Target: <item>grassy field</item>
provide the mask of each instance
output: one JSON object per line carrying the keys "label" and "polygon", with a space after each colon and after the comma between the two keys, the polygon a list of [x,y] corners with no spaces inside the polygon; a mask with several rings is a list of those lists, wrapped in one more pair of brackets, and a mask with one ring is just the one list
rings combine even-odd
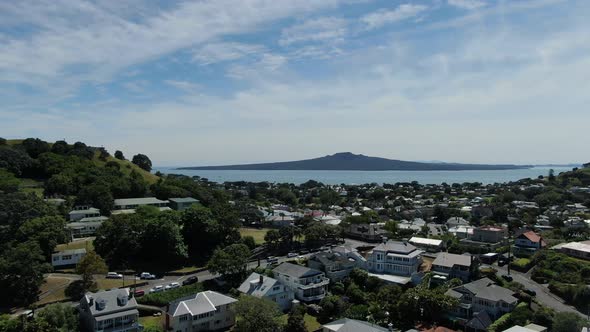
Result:
{"label": "grassy field", "polygon": [[159,179],[159,177],[155,175],[140,168],[128,160],[121,160],[117,159],[112,156],[109,156],[106,161],[101,161],[98,157],[100,152],[96,152],[95,156],[93,160],[94,163],[99,166],[104,166],[108,162],[113,161],[119,164],[121,172],[127,175],[131,173],[134,170],[140,174],[141,174],[144,179],[150,184],[156,183]]}
{"label": "grassy field", "polygon": [[265,228],[259,229],[242,227],[241,229],[240,227],[240,234],[242,237],[247,236],[252,236],[254,239],[257,245],[265,243],[264,238],[265,234],[271,229]]}
{"label": "grassy field", "polygon": [[57,277],[48,277],[43,284],[40,289],[41,294],[39,301],[35,304],[44,304],[56,301],[65,300],[66,298],[65,293],[65,289],[72,279]]}
{"label": "grassy field", "polygon": [[145,316],[139,318],[139,323],[144,326],[144,329],[153,328],[158,329],[163,332],[163,316],[156,317],[152,316]]}
{"label": "grassy field", "polygon": [[81,249],[87,249],[87,251],[91,251],[95,249],[94,248],[93,244],[94,238],[85,238],[87,239],[78,240],[65,244],[60,244],[56,246],[55,250],[58,251],[68,250]]}
{"label": "grassy field", "polygon": [[183,268],[171,271],[169,272],[174,273],[188,273],[186,274],[192,273],[196,273],[196,272],[205,267],[190,266],[188,267],[183,267]]}
{"label": "grassy field", "polygon": [[[308,314],[305,314],[304,319],[305,324],[307,331],[315,331],[321,328],[321,324],[317,321],[316,317],[312,316]],[[287,324],[288,316],[288,314],[284,314],[284,315],[280,317],[281,321],[283,324]]]}
{"label": "grassy field", "polygon": [[[132,276],[127,276],[126,275],[124,279],[115,279],[97,278],[96,280],[98,289],[102,289],[102,290],[115,288],[119,288],[125,286],[132,286],[134,282]],[[141,282],[137,279],[137,283]]]}

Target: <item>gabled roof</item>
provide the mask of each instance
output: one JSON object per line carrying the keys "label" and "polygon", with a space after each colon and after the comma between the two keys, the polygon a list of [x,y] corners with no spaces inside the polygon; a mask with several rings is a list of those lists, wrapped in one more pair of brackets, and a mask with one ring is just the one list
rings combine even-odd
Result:
{"label": "gabled roof", "polygon": [[388,329],[363,321],[345,318],[322,325],[324,328],[330,331],[339,332],[387,332]]}
{"label": "gabled roof", "polygon": [[279,281],[275,279],[266,276],[262,276],[262,284],[260,281],[261,275],[254,272],[238,287],[238,291],[250,295],[257,297],[264,297],[274,286],[281,285]]}
{"label": "gabled roof", "polygon": [[115,206],[130,205],[138,205],[157,204],[168,203],[168,201],[163,201],[158,199],[154,197],[147,197],[143,198],[134,198],[116,199],[114,200],[114,204]]}
{"label": "gabled roof", "polygon": [[317,270],[286,262],[285,262],[273,269],[274,272],[283,274],[288,275],[292,277],[301,278],[310,277],[323,273]]}
{"label": "gabled roof", "polygon": [[389,240],[385,243],[382,243],[377,246],[372,250],[376,251],[375,250],[395,253],[404,254],[408,254],[418,249],[413,245],[409,243]]}
{"label": "gabled roof", "polygon": [[200,201],[191,197],[185,197],[183,198],[169,198],[169,201],[177,203],[197,203]]}
{"label": "gabled roof", "polygon": [[493,322],[489,316],[486,311],[481,311],[474,314],[472,319],[468,322],[467,321],[466,326],[477,330],[487,330],[487,329]]}
{"label": "gabled roof", "polygon": [[443,266],[452,268],[454,265],[470,267],[471,265],[471,256],[467,255],[461,255],[443,252],[441,252],[433,262],[432,265]]}
{"label": "gabled roof", "polygon": [[522,233],[519,237],[519,238],[523,237],[534,243],[537,243],[542,242],[543,245],[544,243],[544,242],[540,236],[533,231],[529,231]]}
{"label": "gabled roof", "polygon": [[492,301],[503,301],[507,303],[514,303],[518,300],[513,296],[514,292],[510,290],[497,285],[493,281],[488,278],[483,278],[478,280],[459,286],[447,291],[446,294],[452,296],[456,297],[457,293],[460,293],[460,289],[463,288],[474,294],[474,296]]}
{"label": "gabled roof", "polygon": [[[117,289],[101,291],[94,293],[89,292],[85,294],[81,301],[87,303],[90,309],[90,313],[95,317],[128,310],[137,310],[137,303],[135,297],[129,297],[130,293],[128,288],[123,289]],[[124,305],[119,305],[118,298],[125,298],[128,302]],[[97,304],[99,302],[104,304],[104,308],[99,310]],[[93,304],[89,305],[92,299]]]}
{"label": "gabled roof", "polygon": [[168,314],[174,317],[189,314],[193,316],[209,312],[215,311],[216,307],[236,302],[238,300],[213,291],[205,291],[184,298],[170,304]]}

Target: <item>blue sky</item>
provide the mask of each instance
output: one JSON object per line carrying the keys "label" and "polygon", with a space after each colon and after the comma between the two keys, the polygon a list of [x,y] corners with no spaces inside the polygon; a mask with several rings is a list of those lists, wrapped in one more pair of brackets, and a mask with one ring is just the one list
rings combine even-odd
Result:
{"label": "blue sky", "polygon": [[25,0],[0,2],[0,137],[40,137],[47,140],[66,139],[123,151],[128,155],[146,153],[156,165],[198,165],[293,160],[346,151],[398,159],[490,163],[588,162],[587,136],[590,112],[590,1],[540,0],[432,0],[428,1],[330,0],[266,0],[138,1]]}

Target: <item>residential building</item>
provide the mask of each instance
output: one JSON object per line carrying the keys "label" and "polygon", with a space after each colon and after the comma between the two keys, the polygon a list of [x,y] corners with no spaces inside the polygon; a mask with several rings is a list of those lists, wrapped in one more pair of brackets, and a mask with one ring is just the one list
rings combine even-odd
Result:
{"label": "residential building", "polygon": [[278,280],[255,273],[253,273],[239,286],[238,290],[242,293],[260,298],[265,298],[276,303],[283,312],[291,308],[294,297],[294,292],[289,288],[280,283]]}
{"label": "residential building", "polygon": [[549,328],[535,324],[529,324],[525,326],[516,325],[508,329],[503,331],[504,332],[547,332]]}
{"label": "residential building", "polygon": [[459,217],[450,217],[446,222],[446,226],[449,228],[464,226],[469,226],[469,222],[463,218]]}
{"label": "residential building", "polygon": [[98,217],[101,215],[99,209],[91,207],[83,209],[81,208],[73,210],[68,213],[70,222],[71,221],[78,221],[84,218],[93,217]]}
{"label": "residential building", "polygon": [[542,249],[546,246],[546,242],[544,241],[542,237],[533,231],[528,231],[521,234],[515,238],[514,249],[515,254],[524,254],[528,255],[533,254],[538,250]]}
{"label": "residential building", "polygon": [[389,330],[378,325],[363,321],[352,319],[347,318],[343,318],[326,324],[322,326],[322,332],[385,332],[389,331]]}
{"label": "residential building", "polygon": [[483,227],[478,227],[473,230],[473,234],[469,240],[488,243],[497,243],[503,241],[507,237],[508,233],[506,228],[490,226],[481,226]]}
{"label": "residential building", "polygon": [[82,237],[91,236],[95,234],[97,229],[102,225],[103,221],[91,221],[93,222],[87,221],[89,222],[73,222],[66,224],[66,228],[70,230],[72,237]]}
{"label": "residential building", "polygon": [[379,274],[386,274],[409,277],[416,272],[422,263],[422,251],[418,249],[413,245],[407,242],[402,242],[389,240],[389,241],[380,244],[370,251],[367,260],[367,269],[371,272]]}
{"label": "residential building", "polygon": [[338,281],[347,277],[354,268],[365,268],[366,260],[355,249],[347,248],[343,246],[340,246],[333,249],[332,252],[321,252],[313,255],[309,258],[307,263],[309,267],[324,272],[331,281]]}
{"label": "residential building", "polygon": [[169,201],[160,200],[154,197],[148,197],[144,198],[136,198],[114,199],[114,210],[133,210],[140,206],[152,206],[160,208],[167,208]]}
{"label": "residential building", "polygon": [[443,240],[425,238],[417,237],[413,237],[411,238],[410,238],[409,242],[417,247],[425,250],[431,252],[437,252],[441,251],[444,247],[444,243]]}
{"label": "residential building", "polygon": [[139,314],[136,300],[130,292],[128,287],[123,289],[115,289],[93,293],[89,292],[84,295],[80,301],[79,312],[81,326],[87,331],[104,332],[134,332],[141,331],[142,327],[138,322]]}
{"label": "residential building", "polygon": [[182,332],[209,331],[225,330],[235,324],[235,314],[233,310],[233,304],[238,300],[213,291],[204,291],[181,299],[169,304],[166,314],[166,331]]}
{"label": "residential building", "polygon": [[484,278],[456,287],[447,291],[446,294],[459,299],[460,303],[452,312],[459,317],[470,319],[476,313],[484,311],[494,320],[506,313],[510,312],[515,308],[517,301],[512,290],[507,289],[497,285],[491,280],[487,278]]}
{"label": "residential building", "polygon": [[325,277],[324,273],[318,270],[285,262],[273,269],[274,275],[280,282],[294,292],[296,299],[305,302],[319,301],[325,297],[327,285],[329,284],[329,279]]}
{"label": "residential building", "polygon": [[199,204],[199,200],[190,197],[187,197],[183,198],[171,198],[169,199],[170,205],[171,208],[177,211],[182,211],[186,209],[195,204]]}
{"label": "residential building", "polygon": [[345,230],[346,235],[350,237],[370,242],[378,242],[382,241],[382,237],[387,233],[384,229],[385,223],[367,223],[365,224],[352,224],[348,227]]}
{"label": "residential building", "polygon": [[470,280],[475,267],[473,256],[469,255],[461,255],[444,252],[440,252],[432,264],[431,271],[445,280],[450,280],[456,278],[461,279],[464,283]]}
{"label": "residential building", "polygon": [[590,241],[583,241],[581,242],[571,242],[555,246],[551,249],[557,250],[569,256],[583,259],[590,260]]}
{"label": "residential building", "polygon": [[66,250],[53,253],[52,256],[51,263],[53,267],[57,267],[72,266],[76,265],[86,254],[86,249],[75,249],[73,250]]}

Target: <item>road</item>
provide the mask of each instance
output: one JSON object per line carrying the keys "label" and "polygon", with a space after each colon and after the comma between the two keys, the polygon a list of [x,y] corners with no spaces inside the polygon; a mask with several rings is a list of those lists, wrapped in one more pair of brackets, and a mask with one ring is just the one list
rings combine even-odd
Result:
{"label": "road", "polygon": [[[573,312],[584,318],[588,317],[572,306],[565,304],[563,300],[556,295],[550,292],[547,286],[538,283],[531,279],[528,273],[526,274],[511,269],[510,275],[512,276],[514,281],[524,285],[525,288],[533,290],[536,292],[536,299],[542,304],[559,312]],[[499,275],[507,274],[507,270],[505,266],[501,267],[494,263],[493,268],[497,269]]]}

